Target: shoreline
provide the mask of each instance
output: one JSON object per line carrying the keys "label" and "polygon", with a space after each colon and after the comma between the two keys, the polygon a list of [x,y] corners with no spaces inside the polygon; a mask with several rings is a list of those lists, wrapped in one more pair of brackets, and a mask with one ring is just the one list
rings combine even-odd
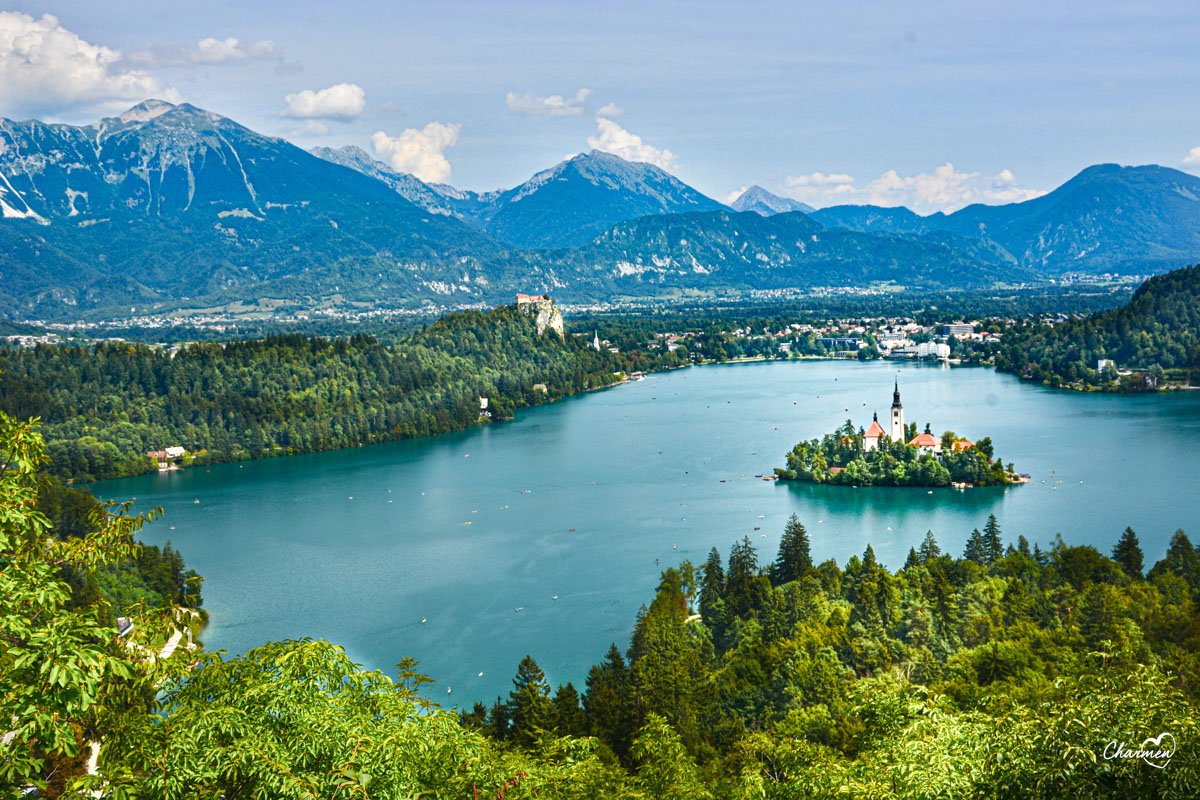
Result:
{"label": "shoreline", "polygon": [[[415,441],[472,430],[486,425],[514,421],[510,418],[501,420],[482,420],[456,430],[411,437],[389,437],[377,441],[361,442],[341,447],[295,452],[280,452],[198,464],[188,464],[175,470],[162,471],[155,468],[142,472],[99,480],[83,481],[73,479],[63,480],[64,485],[85,486],[153,474],[252,461],[257,461],[343,450],[402,441]],[[874,362],[891,363],[886,359],[870,359],[864,362],[827,356],[797,354],[786,358],[759,356],[740,357],[723,361],[706,361],[648,370],[641,374],[645,376],[686,369],[716,366],[769,363],[850,361],[857,364]],[[1026,379],[1013,373],[998,369],[993,365],[974,363],[962,363],[954,366],[988,368],[998,374],[1010,376],[1020,382],[1039,386],[1052,390],[1065,390],[1077,393],[1140,396],[1170,394],[1175,390],[1160,389],[1154,392],[1127,392],[1083,391],[1066,387],[1053,387]],[[531,409],[637,382],[637,380],[625,377],[610,384],[586,388],[576,393],[531,404],[521,410]],[[810,483],[814,485],[840,485],[836,484],[818,484],[806,481],[784,481],[791,483]],[[923,488],[898,486],[869,488]],[[897,363],[920,364],[925,362],[904,361]],[[1186,387],[1197,391],[1200,387]],[[923,487],[928,488],[952,488],[948,487]]]}

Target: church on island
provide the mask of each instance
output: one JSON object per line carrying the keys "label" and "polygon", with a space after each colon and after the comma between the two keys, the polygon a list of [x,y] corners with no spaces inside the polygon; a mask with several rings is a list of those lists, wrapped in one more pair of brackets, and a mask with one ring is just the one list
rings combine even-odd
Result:
{"label": "church on island", "polygon": [[[873,421],[863,436],[863,452],[869,452],[877,449],[882,438],[886,436],[892,441],[906,441],[904,414],[897,381],[894,386],[893,402],[890,411],[890,426],[886,432],[879,422],[877,413],[873,415]],[[942,440],[927,431],[907,439],[907,445],[918,448],[923,452],[938,454],[942,453]],[[954,451],[963,451],[974,447],[974,443],[965,439],[956,439],[952,444]]]}

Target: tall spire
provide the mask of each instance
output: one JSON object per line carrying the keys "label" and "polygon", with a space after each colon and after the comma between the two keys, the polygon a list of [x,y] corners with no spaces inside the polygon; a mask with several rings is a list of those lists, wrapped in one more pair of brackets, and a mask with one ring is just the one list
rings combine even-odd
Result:
{"label": "tall spire", "polygon": [[893,407],[901,405],[899,389],[898,388],[898,379],[895,384],[894,392]]}

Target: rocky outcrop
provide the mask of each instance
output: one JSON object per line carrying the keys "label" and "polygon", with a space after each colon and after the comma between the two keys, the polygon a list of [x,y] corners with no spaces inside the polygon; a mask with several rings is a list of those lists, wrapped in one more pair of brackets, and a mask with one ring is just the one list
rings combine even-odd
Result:
{"label": "rocky outcrop", "polygon": [[539,335],[550,329],[556,332],[560,338],[565,338],[564,320],[561,312],[554,301],[547,295],[531,295],[517,294],[516,306],[518,310],[535,317],[537,329]]}

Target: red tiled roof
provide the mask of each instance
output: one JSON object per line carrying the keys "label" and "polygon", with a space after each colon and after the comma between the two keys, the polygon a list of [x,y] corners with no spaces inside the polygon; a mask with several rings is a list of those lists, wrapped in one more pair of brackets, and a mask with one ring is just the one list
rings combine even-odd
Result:
{"label": "red tiled roof", "polygon": [[908,442],[908,446],[927,447],[937,447],[940,441],[938,438],[929,433],[921,433]]}
{"label": "red tiled roof", "polygon": [[974,447],[974,443],[966,439],[954,441],[953,448],[956,451],[964,451]]}
{"label": "red tiled roof", "polygon": [[871,425],[864,434],[864,438],[878,438],[883,436],[886,433],[877,420],[873,420]]}

